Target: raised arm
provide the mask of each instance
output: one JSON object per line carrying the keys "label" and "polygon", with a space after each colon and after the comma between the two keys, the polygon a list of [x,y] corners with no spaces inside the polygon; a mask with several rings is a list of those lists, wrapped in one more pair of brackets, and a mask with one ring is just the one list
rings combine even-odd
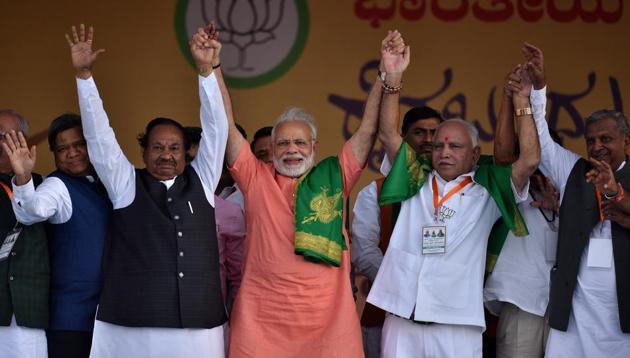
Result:
{"label": "raised arm", "polygon": [[29,149],[24,134],[13,131],[6,134],[6,142],[2,142],[2,149],[7,153],[14,174],[12,206],[17,220],[23,224],[28,225],[48,220],[50,218],[52,222],[58,223],[67,221],[71,215],[72,209],[68,192],[64,184],[57,178],[47,178],[36,190],[31,175],[36,159],[35,145]]}
{"label": "raised arm", "polygon": [[380,119],[378,136],[384,147],[390,162],[394,161],[402,142],[402,138],[399,131],[399,110],[400,90],[402,83],[402,76],[410,61],[410,47],[405,45],[400,34],[396,31],[388,33],[387,37],[382,41],[381,54],[381,65],[385,75],[384,89],[380,109]]}
{"label": "raised arm", "polygon": [[530,176],[534,173],[540,161],[540,148],[536,128],[531,110],[530,99],[529,98],[532,86],[530,75],[524,68],[520,68],[517,72],[520,78],[520,84],[521,90],[513,94],[513,103],[516,113],[520,154],[518,158],[512,166],[512,180],[516,189],[520,192],[526,187]]}
{"label": "raised arm", "polygon": [[528,43],[523,44],[522,51],[526,61],[527,69],[533,82],[534,88],[531,93],[530,97],[532,109],[540,144],[541,152],[541,157],[540,168],[543,173],[550,178],[559,191],[562,198],[567,180],[574,165],[580,156],[564,148],[553,140],[550,134],[547,122],[545,118],[546,104],[546,83],[543,52],[535,46]]}
{"label": "raised arm", "polygon": [[96,51],[92,51],[93,35],[93,28],[89,27],[86,37],[86,27],[81,23],[79,34],[73,25],[72,30],[72,37],[66,34],[66,38],[71,51],[72,64],[75,69],[83,131],[90,156],[90,160],[107,191],[114,209],[126,207],[131,204],[135,195],[135,174],[134,167],[124,155],[116,139],[111,127],[96,85],[92,76],[92,69],[98,55],[105,51],[101,49]]}
{"label": "raised arm", "polygon": [[189,46],[199,74],[200,115],[202,134],[198,153],[191,165],[195,168],[206,190],[206,196],[209,202],[214,202],[214,192],[221,175],[227,138],[228,126],[228,121],[222,95],[213,67],[213,61],[217,58],[221,48],[216,32],[213,28],[209,30],[200,28],[191,41]]}
{"label": "raised arm", "polygon": [[[228,123],[227,145],[225,149],[225,159],[228,165],[232,165],[236,159],[243,143],[245,140],[237,128],[234,121],[231,98],[223,77],[221,69],[220,53],[221,47],[220,45],[214,53],[211,65],[198,68],[199,71],[214,71],[221,95]],[[204,29],[200,28],[191,41],[191,45],[196,41],[198,46],[210,46],[211,42],[213,41],[218,43],[219,32],[216,29],[214,22],[210,22]]]}
{"label": "raised arm", "polygon": [[510,71],[505,78],[503,86],[502,99],[498,115],[494,139],[494,159],[496,164],[503,165],[512,164],[516,159],[515,151],[516,141],[516,137],[514,125],[514,120],[513,92],[518,89],[515,88],[520,81],[516,72],[521,67],[518,65]]}

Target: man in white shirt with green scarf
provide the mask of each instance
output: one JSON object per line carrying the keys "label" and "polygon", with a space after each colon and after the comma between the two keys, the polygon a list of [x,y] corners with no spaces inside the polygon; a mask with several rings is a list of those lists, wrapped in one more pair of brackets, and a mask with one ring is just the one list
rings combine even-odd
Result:
{"label": "man in white shirt with green scarf", "polygon": [[[515,204],[527,198],[528,179],[538,165],[540,152],[529,101],[531,81],[527,72],[519,71],[518,90],[514,95],[521,154],[519,158],[512,166],[500,167],[488,163],[488,158],[481,158],[478,134],[474,126],[460,119],[451,119],[440,124],[435,135],[432,159],[416,155],[402,140],[397,129],[399,97],[397,93],[385,94],[381,106],[380,139],[384,144],[388,158],[396,158],[383,187],[380,204],[402,201],[401,210],[386,254],[367,301],[389,312],[382,332],[382,357],[482,357],[482,332],[485,327],[482,292],[488,234],[496,220],[502,217],[510,229],[518,235],[525,235],[527,230]],[[399,84],[409,61],[409,50],[403,55],[383,56],[388,83]]]}

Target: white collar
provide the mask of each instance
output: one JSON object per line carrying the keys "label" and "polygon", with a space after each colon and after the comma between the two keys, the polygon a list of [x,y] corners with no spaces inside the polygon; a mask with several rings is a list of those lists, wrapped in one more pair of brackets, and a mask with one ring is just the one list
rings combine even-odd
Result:
{"label": "white collar", "polygon": [[166,180],[161,180],[160,182],[164,184],[166,186],[167,190],[173,185],[177,177],[176,175],[174,178]]}

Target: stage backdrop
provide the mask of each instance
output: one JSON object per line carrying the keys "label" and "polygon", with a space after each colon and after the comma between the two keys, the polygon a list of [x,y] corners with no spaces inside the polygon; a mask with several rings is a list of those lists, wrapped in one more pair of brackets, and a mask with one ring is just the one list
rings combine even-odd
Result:
{"label": "stage backdrop", "polygon": [[[0,108],[14,108],[30,120],[32,137],[38,145],[38,171],[48,174],[54,166],[44,138],[49,121],[63,112],[78,112],[76,88],[64,35],[73,24],[82,22],[95,26],[95,47],[106,49],[95,64],[94,75],[119,142],[132,162],[142,165],[136,138],[150,119],[159,116],[175,118],[186,125],[198,124],[198,96],[195,72],[188,59],[187,40],[197,27],[214,18],[218,24],[224,46],[222,67],[228,77],[237,121],[252,135],[259,126],[270,125],[287,106],[297,105],[311,112],[319,122],[321,157],[336,154],[359,124],[367,92],[376,75],[380,43],[388,29],[399,29],[412,49],[412,61],[404,79],[401,113],[411,106],[427,104],[440,110],[448,117],[462,117],[478,126],[486,154],[490,152],[504,74],[522,59],[519,48],[526,40],[544,49],[549,86],[548,121],[559,131],[569,148],[584,154],[583,118],[598,108],[623,109],[630,94],[630,50],[627,46],[630,24],[623,1],[603,0],[337,0],[278,0],[80,1],[0,1]],[[382,151],[377,143],[367,171],[355,191],[375,177]]]}

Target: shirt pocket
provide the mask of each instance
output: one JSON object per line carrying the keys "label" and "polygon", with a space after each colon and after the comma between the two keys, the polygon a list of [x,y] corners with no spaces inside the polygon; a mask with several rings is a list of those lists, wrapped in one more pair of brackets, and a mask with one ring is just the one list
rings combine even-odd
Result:
{"label": "shirt pocket", "polygon": [[428,277],[429,283],[427,287],[431,295],[435,300],[437,305],[458,309],[463,308],[469,305],[471,286],[470,267],[467,265],[443,261],[439,263],[436,271],[431,273],[431,277]]}

